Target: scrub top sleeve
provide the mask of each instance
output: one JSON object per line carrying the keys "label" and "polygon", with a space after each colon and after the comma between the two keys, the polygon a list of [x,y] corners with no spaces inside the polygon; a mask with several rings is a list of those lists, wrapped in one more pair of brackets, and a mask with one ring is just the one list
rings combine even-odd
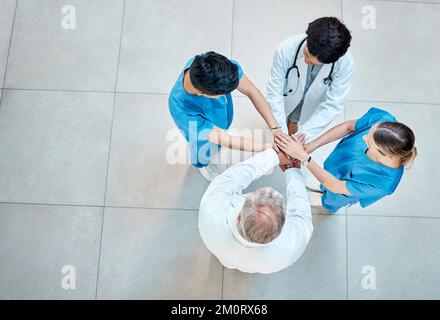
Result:
{"label": "scrub top sleeve", "polygon": [[210,134],[210,133],[214,127],[214,124],[200,116],[189,116],[188,119],[188,132],[189,142],[203,141],[207,141],[206,136]]}
{"label": "scrub top sleeve", "polygon": [[379,122],[385,122],[389,121],[394,122],[396,121],[395,117],[393,116],[389,113],[388,112],[378,108],[373,107],[369,109],[367,113],[357,120],[355,124],[355,129],[356,131],[360,131],[371,128],[373,125]]}
{"label": "scrub top sleeve", "polygon": [[190,68],[190,67],[192,64],[195,58],[195,56],[191,57],[186,63],[184,69],[185,70],[189,68]]}
{"label": "scrub top sleeve", "polygon": [[349,191],[351,195],[359,199],[366,198],[376,198],[382,196],[386,195],[385,194],[384,190],[377,186],[370,184],[354,181],[350,180],[346,182],[346,187],[348,191]]}
{"label": "scrub top sleeve", "polygon": [[238,77],[240,81],[243,75],[243,71],[241,66],[237,61],[233,60],[230,61],[233,63],[237,66],[238,72]]}

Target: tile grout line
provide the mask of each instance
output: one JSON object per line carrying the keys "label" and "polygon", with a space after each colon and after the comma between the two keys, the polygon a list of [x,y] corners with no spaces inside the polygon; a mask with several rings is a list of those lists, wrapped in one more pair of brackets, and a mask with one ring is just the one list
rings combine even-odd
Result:
{"label": "tile grout line", "polygon": [[341,17],[343,23],[344,22],[343,7],[343,0],[340,0],[341,13]]}
{"label": "tile grout line", "polygon": [[164,95],[168,96],[169,94],[170,93],[160,92],[151,92],[129,91],[117,91],[95,90],[88,90],[66,89],[58,89],[36,88],[16,88],[4,87],[1,89],[12,91],[33,91],[54,92],[63,92],[84,93],[93,93],[112,94],[116,93],[117,94],[133,94],[154,95]]}
{"label": "tile grout line", "polygon": [[440,5],[440,3],[438,2],[420,1],[411,1],[395,0],[370,0],[370,2],[377,2],[388,3],[386,2],[393,3],[398,3],[415,4],[429,4]]}
{"label": "tile grout line", "polygon": [[221,293],[221,300],[224,300],[224,276],[225,268],[222,264],[222,278]]}
{"label": "tile grout line", "polygon": [[230,46],[231,48],[230,57],[233,58],[233,47],[234,33],[234,29],[235,7],[235,0],[232,0],[232,11],[231,28],[231,39]]}
{"label": "tile grout line", "polygon": [[[21,205],[48,206],[71,207],[80,207],[99,208],[122,209],[145,210],[175,211],[198,211],[198,208],[179,208],[151,207],[147,207],[125,206],[101,205],[74,204],[56,203],[42,203],[20,202],[0,201],[0,204]],[[337,216],[365,217],[376,218],[400,218],[423,219],[440,219],[440,217],[432,216],[410,216],[394,215],[374,214],[353,213],[347,214],[334,215]],[[313,216],[332,216],[335,214],[321,213],[312,213]]]}
{"label": "tile grout line", "polygon": [[[32,91],[55,92],[63,92],[86,93],[97,93],[128,94],[151,95],[157,95],[168,96],[170,93],[160,92],[124,91],[86,90],[64,89],[53,89],[31,88],[14,88],[4,87],[0,89],[11,91]],[[374,100],[360,99],[346,99],[346,102],[354,102],[377,103],[384,103],[416,105],[440,106],[440,102],[418,102],[404,101],[382,100],[378,99]],[[237,95],[233,98],[245,98],[245,96]]]}
{"label": "tile grout line", "polygon": [[11,27],[11,31],[6,59],[5,68],[3,78],[2,89],[0,95],[0,107],[1,109],[1,104],[2,102],[4,89],[6,78],[8,64],[11,46],[13,35],[14,28],[16,15],[17,11],[18,3],[19,0],[16,0],[14,11],[14,14]]}
{"label": "tile grout line", "polygon": [[180,208],[148,207],[125,206],[100,205],[84,204],[53,203],[48,203],[26,202],[22,202],[4,201],[0,201],[0,204],[23,205],[47,206],[72,207],[77,207],[100,208],[108,208],[123,209],[156,210],[164,210],[187,211],[199,211],[195,208]]}
{"label": "tile grout line", "polygon": [[[58,92],[64,92],[87,93],[96,93],[129,94],[152,95],[159,95],[168,96],[170,93],[160,92],[124,91],[86,90],[64,89],[53,89],[31,88],[16,88],[4,87],[0,89],[11,91],[35,91]],[[419,102],[403,101],[383,100],[377,99],[373,100],[361,99],[346,99],[346,102],[355,102],[378,103],[408,104],[435,106],[439,106],[440,102]],[[237,95],[233,98],[245,98],[245,96]]]}
{"label": "tile grout line", "polygon": [[66,92],[87,93],[101,93],[114,94],[115,92],[116,91],[100,90],[90,90],[70,89],[58,89],[38,88],[18,88],[4,87],[3,89],[11,91],[33,91],[54,92]]}
{"label": "tile grout line", "polygon": [[107,163],[107,168],[105,184],[105,189],[103,203],[104,205],[102,211],[101,231],[100,238],[99,253],[97,267],[97,274],[95,292],[95,300],[99,299],[98,298],[98,292],[99,280],[100,266],[102,246],[103,238],[105,214],[105,207],[107,195],[108,180],[109,170],[109,166],[111,150],[112,138],[113,128],[116,104],[116,100],[117,92],[116,94],[117,87],[119,70],[120,60],[122,41],[124,20],[125,14],[125,10],[126,0],[123,0],[120,33],[119,46],[117,63],[116,67],[116,71],[114,91],[113,107],[109,138],[108,156]]}

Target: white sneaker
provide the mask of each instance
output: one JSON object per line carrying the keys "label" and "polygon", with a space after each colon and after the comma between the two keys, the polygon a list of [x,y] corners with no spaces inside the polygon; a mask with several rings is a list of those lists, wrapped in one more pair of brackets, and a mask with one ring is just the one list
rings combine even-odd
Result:
{"label": "white sneaker", "polygon": [[211,182],[215,177],[219,175],[218,165],[210,163],[207,166],[199,168],[199,171],[200,173],[206,180]]}

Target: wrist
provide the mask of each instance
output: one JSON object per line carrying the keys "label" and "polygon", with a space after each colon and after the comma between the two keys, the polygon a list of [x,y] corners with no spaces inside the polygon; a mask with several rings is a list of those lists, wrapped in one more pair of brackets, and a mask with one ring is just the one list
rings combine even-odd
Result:
{"label": "wrist", "polygon": [[314,140],[310,142],[312,149],[313,150],[314,150],[318,149],[321,145],[320,141],[317,139],[315,140]]}
{"label": "wrist", "polygon": [[299,161],[300,159],[301,163],[302,163],[308,160],[310,156],[307,152],[305,152],[301,154],[298,158]]}

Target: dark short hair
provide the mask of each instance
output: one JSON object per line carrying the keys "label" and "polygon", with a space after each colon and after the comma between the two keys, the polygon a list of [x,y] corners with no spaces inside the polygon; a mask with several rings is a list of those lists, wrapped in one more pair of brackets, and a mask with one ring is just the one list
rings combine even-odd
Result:
{"label": "dark short hair", "polygon": [[190,79],[193,86],[197,89],[208,95],[221,95],[229,93],[236,89],[239,83],[238,66],[222,55],[211,51],[206,53],[196,56],[190,67]]}
{"label": "dark short hair", "polygon": [[350,32],[343,23],[334,17],[322,17],[310,23],[306,32],[307,36],[307,45],[309,52],[321,62],[327,64],[335,62],[346,53],[350,46],[351,38]]}

